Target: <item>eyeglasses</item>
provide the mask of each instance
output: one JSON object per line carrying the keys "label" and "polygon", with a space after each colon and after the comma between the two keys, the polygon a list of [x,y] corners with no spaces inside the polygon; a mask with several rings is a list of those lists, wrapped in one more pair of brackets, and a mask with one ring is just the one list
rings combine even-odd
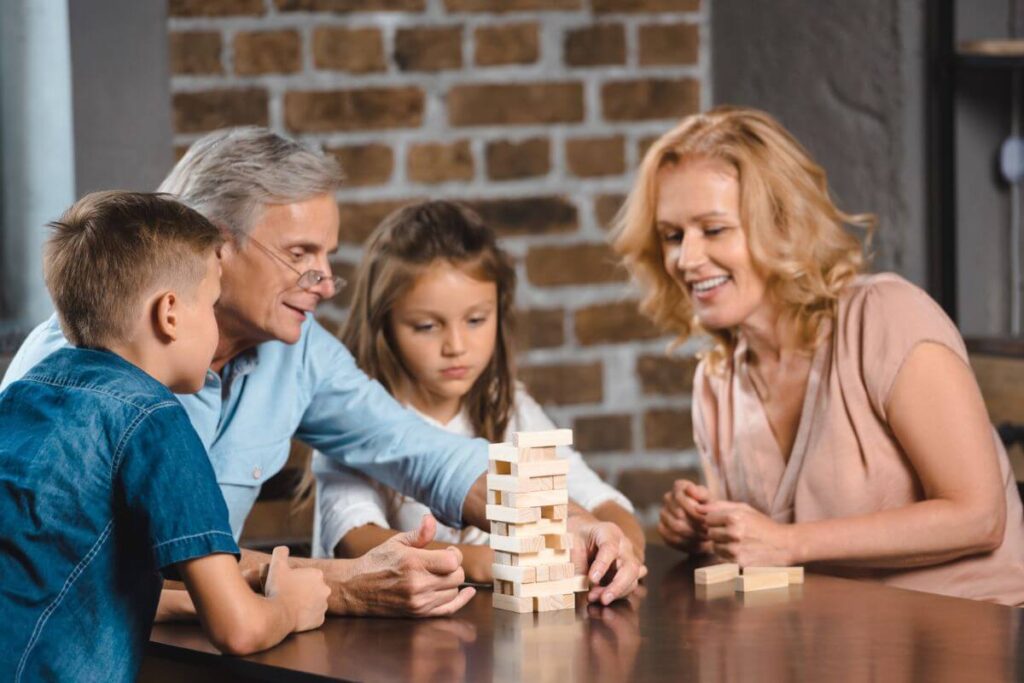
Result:
{"label": "eyeglasses", "polygon": [[249,235],[246,239],[256,245],[263,252],[280,263],[299,276],[297,283],[300,288],[307,291],[311,291],[325,281],[329,282],[332,288],[331,293],[323,298],[329,298],[338,294],[347,283],[345,279],[334,275],[328,275],[322,271],[313,269],[303,272],[299,271],[273,250]]}

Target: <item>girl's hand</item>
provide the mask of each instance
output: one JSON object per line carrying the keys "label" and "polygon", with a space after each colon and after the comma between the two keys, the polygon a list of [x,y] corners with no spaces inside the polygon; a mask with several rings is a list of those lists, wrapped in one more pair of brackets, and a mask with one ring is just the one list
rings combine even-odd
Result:
{"label": "girl's hand", "polygon": [[664,494],[657,530],[668,545],[687,552],[693,552],[699,549],[701,544],[707,540],[707,531],[703,512],[699,510],[700,505],[710,503],[712,499],[710,492],[707,488],[687,480],[675,480],[672,490]]}
{"label": "girl's hand", "polygon": [[796,560],[793,538],[793,526],[778,523],[744,503],[721,501],[697,506],[705,519],[708,537],[711,541],[714,554],[723,559],[744,566],[787,566],[793,564]]}

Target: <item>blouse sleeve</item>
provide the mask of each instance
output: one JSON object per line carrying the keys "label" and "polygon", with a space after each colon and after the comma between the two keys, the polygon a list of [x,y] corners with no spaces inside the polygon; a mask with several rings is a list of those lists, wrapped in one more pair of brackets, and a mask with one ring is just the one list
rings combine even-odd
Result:
{"label": "blouse sleeve", "polygon": [[[572,447],[558,447],[558,455],[567,459],[570,463],[567,478],[567,486],[570,498],[584,508],[590,511],[607,502],[611,501],[630,512],[635,512],[632,503],[620,492],[603,481],[593,470],[588,467],[580,453]],[[509,431],[540,431],[556,429],[556,426],[536,402],[525,390],[518,388],[516,394],[516,423],[514,427],[510,425]]]}
{"label": "blouse sleeve", "polygon": [[371,523],[385,529],[390,528],[387,518],[387,501],[379,486],[375,486],[364,476],[341,465],[317,451],[313,453],[312,468],[316,481],[317,491],[316,500],[319,522],[318,534],[319,542],[314,550],[316,557],[334,557],[334,548],[351,530]]}
{"label": "blouse sleeve", "polygon": [[845,336],[838,347],[840,353],[859,352],[859,366],[872,408],[881,419],[888,421],[887,406],[894,384],[904,363],[917,345],[926,342],[939,344],[948,348],[965,363],[969,364],[966,348],[956,327],[940,307],[922,290],[899,277],[886,275],[869,278],[868,283],[854,292],[841,321],[840,334]]}

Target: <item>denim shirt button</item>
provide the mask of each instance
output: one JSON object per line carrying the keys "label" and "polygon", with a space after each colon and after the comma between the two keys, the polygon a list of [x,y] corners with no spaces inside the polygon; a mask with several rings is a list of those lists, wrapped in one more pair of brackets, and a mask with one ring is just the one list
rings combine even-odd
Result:
{"label": "denim shirt button", "polygon": [[262,474],[262,469],[258,466],[257,466],[253,469],[252,474],[254,479],[258,480],[261,478]]}

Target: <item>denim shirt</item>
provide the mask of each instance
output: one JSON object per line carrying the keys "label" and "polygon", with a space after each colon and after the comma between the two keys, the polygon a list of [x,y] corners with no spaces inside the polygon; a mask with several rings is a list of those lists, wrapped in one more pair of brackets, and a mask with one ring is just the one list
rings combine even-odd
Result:
{"label": "denim shirt", "polygon": [[[206,448],[228,507],[236,541],[264,482],[285,466],[293,435],[343,465],[362,472],[403,493],[424,502],[445,525],[462,528],[462,504],[474,481],[487,469],[487,441],[454,435],[426,423],[396,402],[380,384],[364,375],[345,346],[308,316],[299,341],[291,345],[276,341],[262,343],[231,360],[219,373],[209,372],[204,386],[197,394],[179,397]],[[0,388],[24,374],[46,355],[66,344],[55,315],[32,331],[13,359]]]}
{"label": "denim shirt", "polygon": [[0,653],[0,677],[22,681],[131,681],[136,677],[156,609],[161,584],[160,569],[175,577],[174,564],[214,553],[238,553],[209,460],[179,401],[168,389],[135,366],[109,352],[66,347],[50,356],[0,394]]}

